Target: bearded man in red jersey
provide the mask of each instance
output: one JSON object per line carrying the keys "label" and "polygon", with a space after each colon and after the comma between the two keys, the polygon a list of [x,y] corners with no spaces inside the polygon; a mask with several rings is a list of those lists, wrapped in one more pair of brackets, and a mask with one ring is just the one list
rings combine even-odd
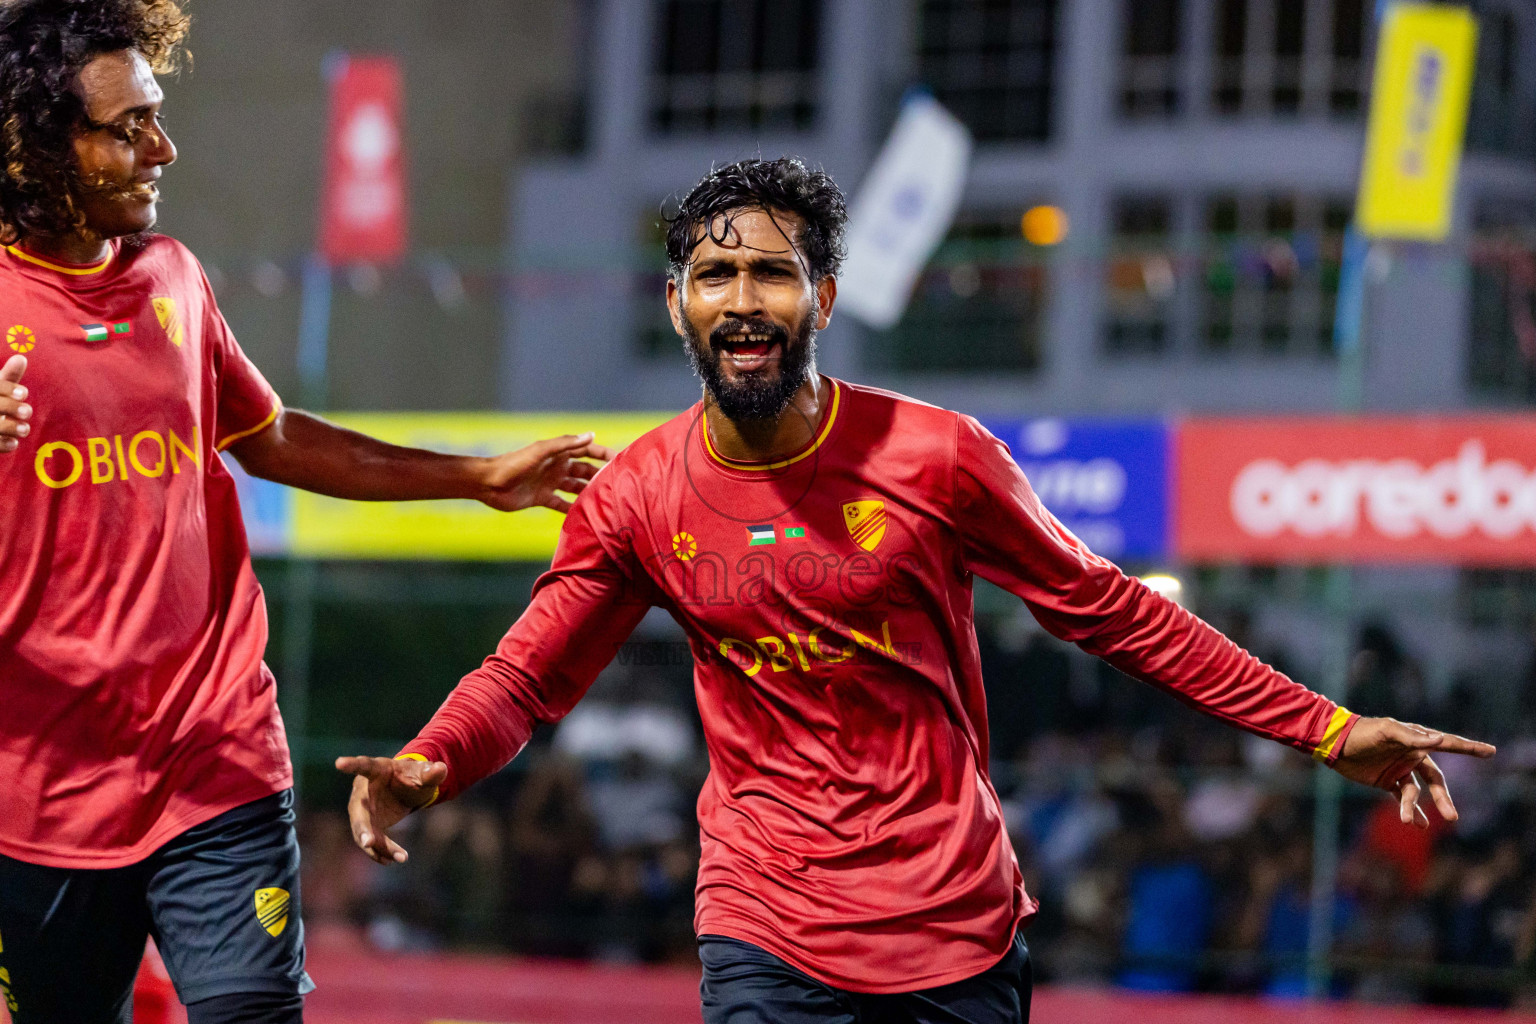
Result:
{"label": "bearded man in red jersey", "polygon": [[174,0],[5,0],[0,5],[0,332],[5,360],[0,379],[0,793],[0,994],[17,1024],[106,1024],[126,1019],[133,975],[152,932],[193,1022],[299,1022],[306,989],[289,759],[272,676],[262,661],[268,628],[224,451],[257,476],[339,497],[372,500],[465,497],[508,511],[541,504],[563,510],[596,469],[580,458],[607,456],[588,436],[561,438],[488,460],[392,447],[283,406],[226,326],[197,260],[177,242],[154,234],[159,178],[177,153],[165,129],[155,72],[172,67],[188,23]]}
{"label": "bearded man in red jersey", "polygon": [[406,859],[386,831],[410,811],[456,795],[515,756],[535,725],[567,714],[650,607],[664,607],[688,634],[711,769],[698,802],[702,846],[696,902],[705,1020],[713,1024],[847,1024],[880,1021],[1016,1024],[1028,1017],[1031,973],[1020,929],[1034,915],[988,774],[987,725],[970,587],[976,574],[1018,595],[1046,629],[1225,722],[1301,749],[1351,778],[1398,794],[1402,821],[1428,824],[1417,800],[1425,790],[1448,820],[1456,816],[1431,750],[1491,756],[1491,746],[1387,719],[1361,719],[1264,665],[1195,617],[1090,552],[1042,506],[1005,447],[970,417],[816,373],[814,337],[832,316],[846,211],[836,184],[795,160],[750,160],[713,170],[685,197],[668,233],[670,315],[704,384],[703,402],[633,443],[600,472],[568,518],[550,571],[536,583],[531,605],[480,669],[465,678],[418,737],[396,758],[340,758],[338,768],[357,775],[349,808],[355,842],[381,864]]}

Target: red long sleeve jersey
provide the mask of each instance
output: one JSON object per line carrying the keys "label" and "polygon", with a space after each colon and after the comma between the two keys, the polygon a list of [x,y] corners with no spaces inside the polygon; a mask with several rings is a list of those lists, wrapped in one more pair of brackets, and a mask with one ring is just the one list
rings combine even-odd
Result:
{"label": "red long sleeve jersey", "polygon": [[597,475],[566,522],[551,570],[536,583],[531,604],[483,666],[464,679],[407,751],[448,763],[447,798],[504,765],[526,743],[535,722],[556,721],[570,710],[651,606],[666,608],[688,635],[711,770],[698,802],[702,852],[696,899],[696,929],[756,944],[828,984],[860,992],[909,991],[953,982],[982,971],[1002,956],[1016,928],[1033,914],[988,773],[987,719],[973,618],[971,576],[978,574],[1020,596],[1045,628],[1219,718],[1323,757],[1336,756],[1352,716],[1249,656],[1204,623],[1091,553],[1043,508],[1005,447],[969,417],[875,390],[828,379],[826,410],[808,447],[773,465],[729,462],[713,451],[701,405],[640,438]]}

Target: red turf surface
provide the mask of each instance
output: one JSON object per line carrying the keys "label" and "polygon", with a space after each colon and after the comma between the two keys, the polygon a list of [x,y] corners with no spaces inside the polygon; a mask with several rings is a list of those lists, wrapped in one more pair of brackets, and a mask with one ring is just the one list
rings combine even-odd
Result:
{"label": "red turf surface", "polygon": [[[477,1024],[699,1024],[698,969],[592,967],[553,962],[460,956],[381,956],[330,940],[312,945],[311,971],[320,987],[309,1000],[308,1024],[430,1024],[434,1022],[473,1022]],[[1036,990],[1032,1024],[1362,1024],[1536,1024],[1536,1017],[1415,1007],[1381,1007],[1353,1004],[1267,1003],[1243,999],[1133,996],[1114,991],[1051,988]]]}
{"label": "red turf surface", "polygon": [[[551,961],[457,955],[398,955],[373,953],[345,935],[315,935],[310,944],[310,970],[320,988],[308,999],[307,1024],[699,1024],[698,969],[598,967]],[[1104,1024],[1108,1022],[1143,1024],[1505,1024],[1536,1024],[1536,1016],[1408,1007],[1380,1007],[1357,1004],[1268,1003],[1228,998],[1135,996],[1115,991],[1051,988],[1036,990],[1032,1024]],[[185,1024],[178,1012],[168,1022],[140,1017],[135,1024]],[[0,1022],[10,1023],[0,1007]]]}

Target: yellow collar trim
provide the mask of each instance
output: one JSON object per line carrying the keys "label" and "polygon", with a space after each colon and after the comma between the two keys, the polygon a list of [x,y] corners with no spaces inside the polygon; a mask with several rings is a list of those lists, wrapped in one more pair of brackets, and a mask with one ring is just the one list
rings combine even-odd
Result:
{"label": "yellow collar trim", "polygon": [[704,446],[711,457],[721,464],[734,469],[750,471],[768,471],[781,469],[798,462],[816,452],[829,435],[838,414],[840,404],[841,388],[837,381],[829,379],[832,387],[832,397],[830,409],[820,432],[812,444],[803,451],[787,459],[769,464],[761,463],[747,463],[729,459],[719,454],[713,447],[709,434],[707,423],[707,414],[701,414],[701,429]]}
{"label": "yellow collar trim", "polygon": [[7,251],[17,258],[53,271],[72,276],[88,276],[103,272],[111,263],[114,256],[110,253],[100,264],[84,267],[72,267],[54,263],[33,255],[23,250],[17,245],[7,246]]}

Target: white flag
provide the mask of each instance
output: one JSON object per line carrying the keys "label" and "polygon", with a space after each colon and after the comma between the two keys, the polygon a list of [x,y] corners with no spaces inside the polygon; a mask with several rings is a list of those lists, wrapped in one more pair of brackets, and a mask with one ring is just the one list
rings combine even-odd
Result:
{"label": "white flag", "polygon": [[933,97],[919,93],[905,103],[890,136],[851,205],[847,238],[848,255],[839,278],[838,305],[877,330],[892,327],[901,319],[918,276],[951,225],[961,197],[973,146],[969,131]]}

